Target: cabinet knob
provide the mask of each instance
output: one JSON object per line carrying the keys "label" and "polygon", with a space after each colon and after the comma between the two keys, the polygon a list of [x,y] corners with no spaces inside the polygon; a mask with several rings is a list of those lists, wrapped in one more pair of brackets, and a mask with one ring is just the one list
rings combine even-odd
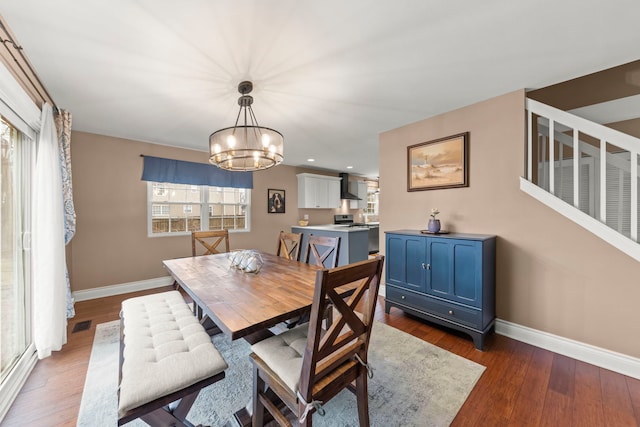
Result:
{"label": "cabinet knob", "polygon": [[449,315],[454,315],[454,311],[452,310],[450,310],[448,311]]}
{"label": "cabinet knob", "polygon": [[422,263],[421,265],[423,269],[430,270],[430,264],[428,264]]}

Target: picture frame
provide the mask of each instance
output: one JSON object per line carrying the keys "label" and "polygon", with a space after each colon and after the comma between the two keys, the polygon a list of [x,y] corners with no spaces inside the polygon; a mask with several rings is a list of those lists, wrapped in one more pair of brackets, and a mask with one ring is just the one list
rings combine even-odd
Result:
{"label": "picture frame", "polygon": [[407,147],[407,191],[417,191],[465,187],[469,187],[468,174],[469,166],[468,162],[469,154],[469,132],[466,132],[434,140],[413,145]]}
{"label": "picture frame", "polygon": [[286,201],[285,194],[285,190],[279,189],[268,189],[268,198],[267,202],[268,208],[268,213],[285,213],[286,208],[285,201]]}

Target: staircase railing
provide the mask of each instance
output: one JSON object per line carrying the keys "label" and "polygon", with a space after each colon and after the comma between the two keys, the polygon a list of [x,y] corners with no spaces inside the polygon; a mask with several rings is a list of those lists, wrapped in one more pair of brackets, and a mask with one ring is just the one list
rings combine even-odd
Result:
{"label": "staircase railing", "polygon": [[536,101],[526,99],[527,127],[526,177],[521,179],[521,189],[634,258],[640,261],[640,245],[638,241],[639,222],[638,217],[640,153],[640,139]]}

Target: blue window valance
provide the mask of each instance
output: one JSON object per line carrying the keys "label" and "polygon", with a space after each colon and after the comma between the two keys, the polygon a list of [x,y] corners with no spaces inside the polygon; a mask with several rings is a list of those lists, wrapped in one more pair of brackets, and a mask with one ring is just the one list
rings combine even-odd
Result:
{"label": "blue window valance", "polygon": [[142,176],[142,181],[147,181],[171,183],[197,185],[203,185],[219,187],[246,188],[253,188],[253,172],[230,172],[208,164],[153,157],[149,156],[144,156],[144,164]]}

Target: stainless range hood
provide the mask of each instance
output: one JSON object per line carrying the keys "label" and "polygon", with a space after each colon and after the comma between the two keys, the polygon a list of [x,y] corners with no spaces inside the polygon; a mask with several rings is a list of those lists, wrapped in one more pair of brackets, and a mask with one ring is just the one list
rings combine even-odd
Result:
{"label": "stainless range hood", "polygon": [[354,200],[362,200],[357,196],[349,192],[349,174],[345,173],[340,173],[339,176],[341,178],[340,197],[341,199]]}

